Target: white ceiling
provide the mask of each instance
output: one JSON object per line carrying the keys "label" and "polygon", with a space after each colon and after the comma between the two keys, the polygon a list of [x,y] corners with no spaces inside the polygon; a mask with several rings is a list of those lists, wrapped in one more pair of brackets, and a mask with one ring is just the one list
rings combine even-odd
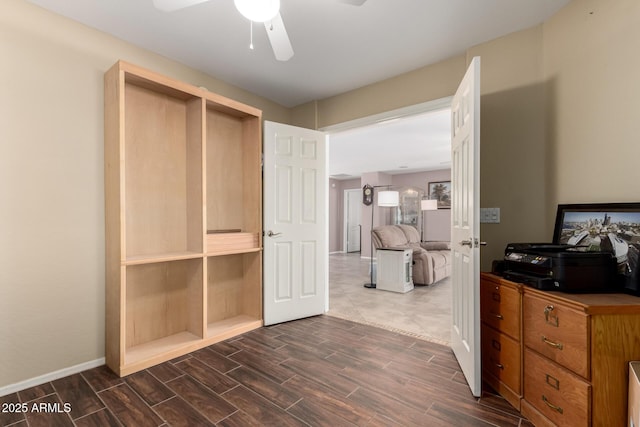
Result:
{"label": "white ceiling", "polygon": [[362,173],[373,172],[381,172],[392,174],[447,169],[451,167],[451,146],[450,109],[446,109],[415,115],[399,119],[394,119],[358,128],[330,134],[330,152],[329,175],[337,179],[348,179],[361,176]]}
{"label": "white ceiling", "polygon": [[[236,11],[233,0],[212,0],[170,13],[155,10],[152,0],[27,0],[32,3],[115,36],[133,44],[175,60],[287,107],[329,97],[425,66],[462,53],[471,46],[541,23],[570,1],[563,0],[368,0],[360,7],[333,0],[281,0],[281,14],[295,53],[291,61],[279,62],[274,58],[263,24],[253,24],[254,50],[249,49],[250,23]],[[444,165],[447,160],[441,157],[442,124],[428,126],[433,117],[423,122],[410,120],[406,128],[398,129],[398,122],[332,136],[333,141],[343,141],[341,155],[331,155],[331,162],[338,158],[354,160],[351,167],[336,162],[331,168],[331,174],[359,175],[363,171],[403,171],[433,169],[435,163]],[[438,146],[426,154],[422,150],[437,142]],[[367,158],[372,162],[368,167],[362,164]]]}

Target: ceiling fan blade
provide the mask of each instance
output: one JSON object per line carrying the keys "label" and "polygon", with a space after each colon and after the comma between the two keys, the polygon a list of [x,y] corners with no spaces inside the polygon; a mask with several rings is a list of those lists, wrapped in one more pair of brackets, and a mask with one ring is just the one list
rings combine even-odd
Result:
{"label": "ceiling fan blade", "polygon": [[367,0],[338,0],[342,3],[350,4],[356,6],[360,6]]}
{"label": "ceiling fan blade", "polygon": [[280,13],[278,13],[272,20],[264,23],[266,31],[276,59],[280,61],[288,61],[294,54],[292,46],[287,33]]}
{"label": "ceiling fan blade", "polygon": [[153,0],[154,7],[158,9],[165,12],[172,12],[184,8],[208,1],[209,0]]}

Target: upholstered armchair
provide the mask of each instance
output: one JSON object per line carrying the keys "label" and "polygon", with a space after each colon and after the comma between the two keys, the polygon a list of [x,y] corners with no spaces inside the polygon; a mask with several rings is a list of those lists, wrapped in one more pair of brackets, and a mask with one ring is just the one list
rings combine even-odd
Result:
{"label": "upholstered armchair", "polygon": [[413,226],[407,225],[386,225],[377,227],[372,230],[372,241],[375,248],[413,249],[413,268],[412,272],[414,284],[419,285],[430,285],[437,282],[451,274],[451,265],[450,242],[421,242],[419,232]]}

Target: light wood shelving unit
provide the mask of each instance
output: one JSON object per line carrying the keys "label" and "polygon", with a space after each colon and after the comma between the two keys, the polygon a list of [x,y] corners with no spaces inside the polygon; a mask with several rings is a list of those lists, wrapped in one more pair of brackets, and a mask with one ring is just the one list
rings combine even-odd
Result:
{"label": "light wood shelving unit", "polygon": [[106,363],[116,374],[123,376],[262,326],[262,226],[261,111],[254,108],[125,62],[119,61],[105,75],[106,306]]}

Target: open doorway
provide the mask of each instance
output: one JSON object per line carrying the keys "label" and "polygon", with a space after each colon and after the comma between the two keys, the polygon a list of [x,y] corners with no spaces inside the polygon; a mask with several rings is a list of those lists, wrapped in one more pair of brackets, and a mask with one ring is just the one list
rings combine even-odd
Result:
{"label": "open doorway", "polygon": [[[370,245],[372,221],[369,213],[360,213],[358,228],[361,235],[359,253],[354,253],[347,236],[353,228],[353,218],[349,221],[349,195],[362,207],[362,187],[372,172],[386,178],[386,183],[395,188],[418,187],[427,193],[430,182],[450,181],[450,98],[447,98],[350,122],[324,129],[330,136],[329,153],[330,196],[329,201],[330,254],[329,259],[329,314],[422,337],[444,344],[449,344],[451,296],[447,279],[430,286],[421,286],[405,294],[364,288],[363,284],[369,281],[372,259]],[[447,209],[421,217],[421,225],[427,223],[429,239],[449,239],[450,215]],[[374,225],[393,224],[392,214],[385,212],[386,218],[377,218]]]}

